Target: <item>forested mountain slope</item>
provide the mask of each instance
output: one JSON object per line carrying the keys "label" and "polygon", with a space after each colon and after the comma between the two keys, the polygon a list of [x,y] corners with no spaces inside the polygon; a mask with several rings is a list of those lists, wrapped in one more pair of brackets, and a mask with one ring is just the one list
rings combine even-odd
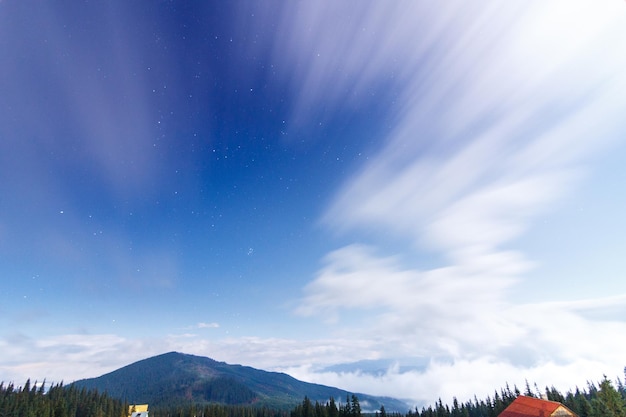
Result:
{"label": "forested mountain slope", "polygon": [[[305,396],[315,401],[325,402],[332,397],[341,402],[349,395],[347,391],[332,387],[300,381],[284,373],[269,372],[245,366],[228,364],[205,357],[172,352],[142,360],[96,378],[75,381],[74,385],[106,392],[112,396],[132,403],[167,404],[192,402],[197,403],[243,404],[260,405],[284,409],[291,408],[300,403]],[[410,407],[402,401],[396,399],[370,396],[365,394],[357,394],[364,408],[374,410],[384,405],[386,409],[404,412]]]}

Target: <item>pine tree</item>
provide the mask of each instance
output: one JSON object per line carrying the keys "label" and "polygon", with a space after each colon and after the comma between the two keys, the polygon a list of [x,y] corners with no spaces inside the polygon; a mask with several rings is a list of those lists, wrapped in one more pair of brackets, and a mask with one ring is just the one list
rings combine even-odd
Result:
{"label": "pine tree", "polygon": [[613,386],[610,380],[604,374],[604,379],[600,383],[597,398],[600,402],[602,402],[614,417],[626,417],[626,405],[621,395]]}
{"label": "pine tree", "polygon": [[352,394],[350,404],[350,413],[351,417],[361,417],[361,408],[359,402],[359,401],[356,395]]}
{"label": "pine tree", "polygon": [[533,397],[535,396],[532,391],[529,384],[528,380],[526,380],[526,384],[524,394],[526,396]]}
{"label": "pine tree", "polygon": [[333,397],[331,397],[327,406],[328,412],[328,417],[338,417],[339,413],[337,406]]}

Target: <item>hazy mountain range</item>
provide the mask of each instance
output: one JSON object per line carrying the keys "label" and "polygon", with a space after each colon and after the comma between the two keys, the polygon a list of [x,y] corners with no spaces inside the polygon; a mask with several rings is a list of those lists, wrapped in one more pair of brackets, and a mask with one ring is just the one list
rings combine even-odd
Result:
{"label": "hazy mountain range", "polygon": [[[96,378],[85,379],[74,382],[75,386],[105,391],[111,396],[133,403],[147,403],[154,406],[184,403],[218,403],[232,405],[256,405],[284,409],[292,408],[307,396],[314,402],[324,403],[332,397],[339,402],[344,402],[349,392],[338,388],[304,382],[283,373],[269,372],[241,365],[232,365],[205,357],[174,352],[170,352],[136,362]],[[386,410],[405,412],[409,409],[409,405],[401,400],[385,397],[378,397],[356,392],[363,410],[378,410],[382,404]]]}

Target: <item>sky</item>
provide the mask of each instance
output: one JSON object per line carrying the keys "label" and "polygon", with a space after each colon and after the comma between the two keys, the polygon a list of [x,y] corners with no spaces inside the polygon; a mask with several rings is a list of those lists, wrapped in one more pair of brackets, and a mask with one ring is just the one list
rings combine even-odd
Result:
{"label": "sky", "polygon": [[488,396],[508,383],[523,388],[526,381],[566,391],[603,377],[624,378],[626,334],[626,75],[626,3],[620,0],[570,1],[381,2],[377,1],[88,1],[0,0],[0,380],[22,383],[27,379],[67,382],[97,376],[152,355],[177,351],[289,374],[297,378],[359,392],[403,398],[416,406]]}

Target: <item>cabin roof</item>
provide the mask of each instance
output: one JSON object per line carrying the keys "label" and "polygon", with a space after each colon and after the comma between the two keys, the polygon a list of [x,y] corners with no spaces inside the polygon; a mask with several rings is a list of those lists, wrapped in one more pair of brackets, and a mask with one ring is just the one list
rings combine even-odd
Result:
{"label": "cabin roof", "polygon": [[572,416],[576,416],[574,413],[562,404],[558,402],[546,400],[525,396],[518,396],[498,417],[550,417],[560,408],[564,413]]}

